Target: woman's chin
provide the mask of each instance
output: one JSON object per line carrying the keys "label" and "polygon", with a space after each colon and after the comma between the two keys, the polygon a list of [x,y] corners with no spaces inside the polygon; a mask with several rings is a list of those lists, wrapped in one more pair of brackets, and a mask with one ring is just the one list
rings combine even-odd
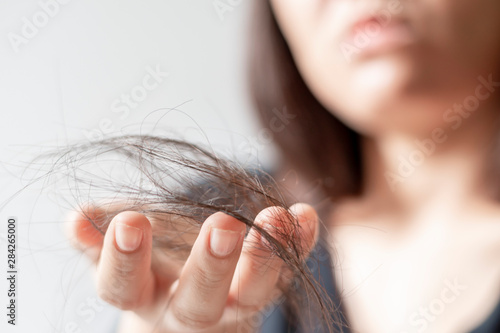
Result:
{"label": "woman's chin", "polygon": [[406,91],[420,80],[421,71],[418,70],[417,64],[409,59],[405,59],[400,57],[379,57],[352,66],[351,86],[356,88],[356,90],[370,94],[370,92],[376,96],[380,94],[387,95],[392,95],[396,94],[400,91]]}

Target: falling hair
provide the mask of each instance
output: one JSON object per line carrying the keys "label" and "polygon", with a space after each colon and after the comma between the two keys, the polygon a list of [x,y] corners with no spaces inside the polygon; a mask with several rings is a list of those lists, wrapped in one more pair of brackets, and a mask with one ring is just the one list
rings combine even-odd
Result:
{"label": "falling hair", "polygon": [[[189,142],[165,137],[142,135],[109,137],[99,141],[74,144],[39,156],[31,165],[38,165],[43,171],[42,164],[49,167],[40,177],[45,183],[57,187],[59,196],[76,199],[76,206],[85,213],[84,206],[95,208],[104,214],[85,216],[94,228],[104,235],[112,217],[124,211],[135,211],[143,214],[152,222],[153,246],[152,260],[165,255],[182,262],[186,260],[202,224],[214,212],[223,212],[246,224],[248,231],[253,228],[266,240],[249,246],[263,247],[280,258],[286,266],[277,285],[284,296],[287,312],[292,324],[298,326],[319,325],[327,332],[334,332],[334,327],[341,327],[338,310],[326,291],[313,276],[311,271],[305,263],[305,250],[297,239],[300,229],[296,216],[287,211],[294,199],[271,176],[262,170],[243,167],[236,162],[220,156],[211,150]],[[254,224],[255,216],[265,207],[282,207],[287,213],[279,216],[279,227],[274,230]],[[64,194],[67,189],[69,195]]]}
{"label": "falling hair", "polygon": [[[266,241],[253,246],[263,246],[283,260],[286,270],[281,276],[278,286],[285,297],[289,318],[295,325],[311,325],[309,314],[318,319],[324,330],[332,332],[345,326],[340,312],[304,262],[304,250],[294,236],[299,233],[300,226],[295,216],[290,213],[280,217],[280,228],[271,232],[254,223],[255,216],[265,207],[279,207],[287,209],[294,201],[293,196],[270,175],[258,168],[244,168],[236,162],[220,156],[211,150],[189,142],[163,137],[143,135],[131,135],[108,138],[95,142],[72,145],[49,155],[55,157],[43,179],[53,177],[68,180],[68,189],[80,206],[87,205],[102,209],[104,216],[86,216],[94,228],[104,235],[112,218],[123,211],[137,211],[149,218],[153,227],[153,257],[167,254],[171,257],[183,262],[188,257],[197,234],[207,217],[216,212],[223,212],[246,224],[248,233],[253,227]],[[272,110],[284,107],[294,118],[282,131],[273,134],[274,142],[280,150],[282,170],[289,167],[297,169],[307,179],[320,179],[324,195],[336,200],[361,193],[363,184],[359,135],[340,121],[320,103],[309,89],[301,76],[285,39],[279,28],[268,0],[257,0],[253,2],[254,9],[248,55],[249,90],[263,126],[269,125],[274,117]]]}
{"label": "falling hair", "polygon": [[[79,204],[103,209],[104,216],[87,216],[89,222],[103,235],[113,216],[123,211],[136,211],[145,214],[153,224],[153,257],[166,254],[183,262],[187,257],[201,225],[210,214],[221,211],[248,225],[246,230],[255,229],[268,241],[254,246],[266,246],[284,261],[287,270],[277,284],[284,296],[288,318],[293,325],[307,327],[319,323],[326,332],[340,331],[345,324],[340,311],[304,263],[303,250],[293,236],[297,234],[299,226],[294,215],[280,216],[282,228],[269,232],[252,222],[259,211],[267,207],[287,208],[294,202],[293,195],[261,169],[244,168],[230,160],[219,156],[211,150],[188,142],[162,137],[141,135],[107,138],[99,141],[69,146],[51,155],[57,159],[50,164],[49,176],[68,180],[68,189]],[[337,119],[313,95],[302,78],[277,23],[268,0],[258,0],[253,3],[254,9],[248,53],[248,73],[249,91],[262,124],[267,127],[274,116],[272,110],[283,107],[295,118],[281,131],[272,135],[282,158],[280,166],[282,170],[293,167],[306,179],[319,179],[323,194],[333,200],[360,193],[362,189],[361,157],[359,135]],[[293,283],[285,283],[291,275]]]}

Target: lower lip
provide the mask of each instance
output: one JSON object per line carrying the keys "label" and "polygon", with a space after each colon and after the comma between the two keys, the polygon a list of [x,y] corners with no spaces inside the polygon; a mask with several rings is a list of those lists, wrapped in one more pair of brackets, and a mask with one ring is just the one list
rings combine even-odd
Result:
{"label": "lower lip", "polygon": [[391,23],[385,26],[383,26],[373,21],[359,27],[350,35],[346,41],[348,43],[356,48],[358,56],[364,56],[381,54],[400,49],[411,44],[415,41],[414,35],[408,26],[408,25],[401,23]]}

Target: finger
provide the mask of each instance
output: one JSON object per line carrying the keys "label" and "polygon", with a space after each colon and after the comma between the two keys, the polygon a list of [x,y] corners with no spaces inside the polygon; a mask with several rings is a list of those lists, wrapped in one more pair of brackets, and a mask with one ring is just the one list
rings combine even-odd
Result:
{"label": "finger", "polygon": [[[272,253],[272,249],[268,245],[264,245],[261,234],[256,228],[252,228],[244,242],[243,252],[237,266],[234,278],[231,285],[230,296],[240,307],[244,307],[251,311],[257,310],[267,301],[277,282],[283,262],[280,258]],[[282,227],[283,218],[287,216],[286,208],[278,207],[269,207],[260,212],[254,220],[255,225],[262,227],[273,237],[280,241],[281,237],[279,231]]]}
{"label": "finger", "polygon": [[169,314],[166,319],[169,323],[176,322],[179,330],[186,329],[201,329],[213,326],[220,320],[226,305],[229,289],[241,251],[246,228],[245,224],[230,216],[220,212],[212,215],[204,222],[187,261],[181,274],[177,288],[171,302]]}
{"label": "finger", "polygon": [[296,235],[300,241],[302,252],[302,256],[304,260],[307,257],[316,244],[319,234],[319,221],[318,216],[314,208],[307,204],[302,203],[298,203],[291,206],[289,210],[294,217],[298,220],[300,228],[298,230],[298,235]]}
{"label": "finger", "polygon": [[[244,307],[251,311],[257,310],[270,301],[272,297],[276,296],[276,287],[280,274],[283,261],[273,253],[271,248],[263,244],[261,233],[253,228],[246,239],[241,257],[232,283],[230,292],[231,298],[235,299],[240,307]],[[317,217],[312,207],[295,205],[291,207],[290,212],[281,207],[269,207],[259,213],[255,220],[255,224],[264,228],[274,238],[286,246],[285,238],[286,232],[290,227],[285,225],[293,223],[293,218],[297,218],[299,225],[299,234],[297,235],[300,239],[302,248],[308,253],[311,247],[310,243],[316,238],[314,229]],[[307,230],[306,235],[302,235],[302,230]]]}
{"label": "finger", "polygon": [[109,226],[104,239],[103,247],[97,270],[97,290],[100,297],[107,302],[123,310],[137,309],[151,303],[154,298],[154,278],[151,268],[152,234],[150,221],[142,214],[135,212],[122,212],[114,217]]}
{"label": "finger", "polygon": [[103,242],[104,236],[96,227],[102,225],[107,217],[107,215],[105,211],[99,208],[91,206],[87,206],[78,211],[74,211],[69,214],[66,221],[68,221],[65,225],[65,233],[72,246],[86,254],[92,261],[97,262],[100,254]]}
{"label": "finger", "polygon": [[[294,235],[296,240],[300,241],[298,248],[300,259],[304,261],[309,256],[317,241],[319,233],[319,220],[315,210],[310,205],[299,203],[291,206],[289,210],[294,217],[299,221],[299,228],[294,230]],[[280,278],[285,284],[289,284],[294,277],[296,270],[290,269],[286,270],[283,270],[283,274]]]}

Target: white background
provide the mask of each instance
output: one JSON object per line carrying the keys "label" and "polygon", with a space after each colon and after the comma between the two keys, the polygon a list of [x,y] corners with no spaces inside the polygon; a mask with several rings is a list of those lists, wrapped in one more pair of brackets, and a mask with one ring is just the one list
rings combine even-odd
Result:
{"label": "white background", "polygon": [[[30,187],[17,196],[12,195],[26,183],[19,174],[32,156],[51,147],[90,139],[89,135],[112,129],[113,134],[137,132],[156,133],[153,128],[177,132],[185,138],[200,138],[200,128],[209,137],[211,145],[233,153],[241,139],[258,138],[259,130],[246,94],[244,75],[246,31],[250,6],[248,1],[232,1],[235,5],[221,16],[216,10],[212,0],[195,1],[175,0],[122,1],[100,0],[73,0],[60,5],[56,13],[16,50],[11,41],[13,33],[22,36],[23,17],[32,22],[42,11],[41,4],[50,0],[33,1],[1,0],[0,5],[0,211],[0,233],[2,237],[0,249],[0,332],[109,332],[119,313],[110,307],[95,312],[85,303],[96,298],[91,277],[92,267],[78,252],[71,249],[62,232],[65,211],[56,195],[46,195],[41,184]],[[8,215],[18,217],[18,325],[14,328],[6,323],[5,306],[7,299],[5,234]],[[158,68],[170,74],[125,116],[112,110],[112,103],[142,83],[148,68]],[[267,147],[258,147],[259,156],[265,156]],[[167,113],[163,110],[180,106],[177,112]],[[73,322],[77,329],[71,330]]]}

